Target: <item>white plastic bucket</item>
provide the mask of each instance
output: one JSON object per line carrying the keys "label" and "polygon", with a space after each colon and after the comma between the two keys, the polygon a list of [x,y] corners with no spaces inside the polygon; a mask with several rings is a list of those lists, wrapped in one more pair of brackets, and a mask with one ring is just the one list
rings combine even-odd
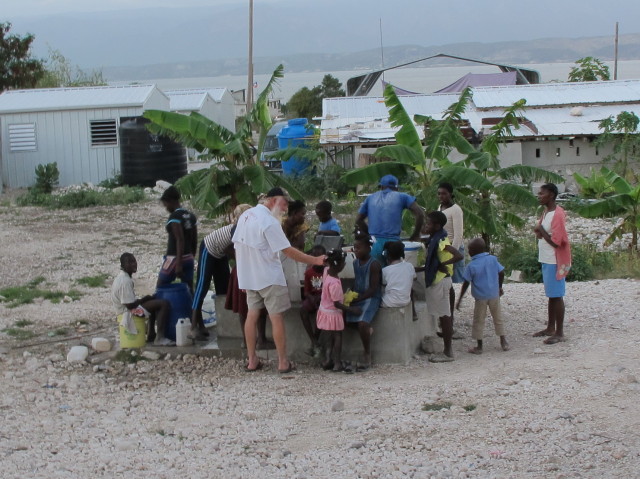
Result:
{"label": "white plastic bucket", "polygon": [[414,266],[418,266],[418,255],[419,251],[423,249],[423,245],[421,242],[403,241],[404,247],[405,261],[410,263]]}

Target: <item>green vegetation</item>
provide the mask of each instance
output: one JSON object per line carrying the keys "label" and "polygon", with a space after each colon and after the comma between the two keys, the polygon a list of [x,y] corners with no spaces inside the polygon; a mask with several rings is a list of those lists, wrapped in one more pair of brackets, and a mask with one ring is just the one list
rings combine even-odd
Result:
{"label": "green vegetation", "polygon": [[68,334],[68,330],[64,328],[58,328],[50,332],[46,335],[50,337],[65,336]]}
{"label": "green vegetation", "polygon": [[33,322],[29,320],[19,320],[15,322],[14,326],[17,327],[22,328],[33,324]]}
{"label": "green vegetation", "polygon": [[637,181],[636,173],[634,167],[637,168],[640,161],[640,132],[638,129],[640,122],[640,118],[633,112],[622,111],[615,118],[611,116],[599,122],[599,126],[604,132],[595,139],[594,144],[597,148],[611,143],[613,144],[613,153],[604,158],[604,162],[612,165],[612,169],[621,176],[629,181],[633,182]]}
{"label": "green vegetation", "polygon": [[312,88],[304,87],[294,93],[287,104],[283,106],[283,112],[289,116],[310,119],[314,117],[318,117],[322,115],[322,98],[341,97],[345,96],[345,92],[340,81],[328,73],[323,78],[321,84]]}
{"label": "green vegetation", "polygon": [[36,335],[33,331],[19,328],[6,328],[1,331],[11,337],[18,340],[27,340],[32,338]]}
{"label": "green vegetation", "polygon": [[593,168],[590,168],[590,176],[586,177],[583,176],[578,173],[574,173],[573,176],[580,189],[582,196],[588,199],[601,199],[613,193],[614,192],[613,188],[602,173],[598,172]]}
{"label": "green vegetation", "polygon": [[56,162],[36,166],[35,171],[36,178],[35,185],[29,189],[35,193],[48,194],[52,193],[53,189],[58,185],[59,177],[59,171]]}
{"label": "green vegetation", "polygon": [[448,409],[454,404],[450,402],[437,402],[435,403],[427,403],[423,404],[422,409],[424,411],[439,411],[444,409]]}
{"label": "green vegetation", "polygon": [[[256,204],[258,195],[275,186],[282,186],[288,189],[290,194],[298,199],[302,197],[286,179],[267,170],[259,161],[267,133],[272,124],[268,106],[268,98],[278,80],[283,77],[283,65],[278,65],[267,85],[258,97],[252,109],[239,122],[235,133],[197,113],[185,115],[157,110],[147,110],[143,115],[152,122],[148,127],[152,133],[166,135],[186,146],[217,160],[210,168],[195,171],[180,179],[176,184],[185,199],[189,199],[194,207],[204,211],[211,217],[229,216],[235,207],[240,203]],[[253,145],[253,130],[255,126],[260,134],[256,149]]]}
{"label": "green vegetation", "polygon": [[58,50],[49,47],[49,57],[45,63],[45,70],[44,74],[37,83],[36,88],[43,88],[74,87],[99,86],[107,85],[101,70],[93,70],[89,72],[85,72],[77,66],[73,66],[69,60]]}
{"label": "green vegetation", "polygon": [[102,182],[98,183],[98,186],[105,188],[112,189],[117,188],[121,186],[124,186],[122,181],[122,177],[121,174],[117,174],[113,177],[102,181]]}
{"label": "green vegetation", "polygon": [[605,65],[600,59],[588,56],[575,61],[576,66],[571,69],[568,76],[568,82],[583,82],[605,80],[610,80],[610,74],[609,67]]}
{"label": "green vegetation", "polygon": [[106,274],[99,274],[94,276],[88,276],[77,279],[76,282],[77,283],[88,287],[97,288],[105,287],[105,282],[109,276]]}
{"label": "green vegetation", "polygon": [[122,349],[115,354],[114,360],[117,361],[122,362],[126,364],[134,364],[141,361],[146,361],[147,359],[139,354],[141,353],[134,349]]}
{"label": "green vegetation", "polygon": [[39,80],[44,75],[45,67],[41,61],[32,57],[31,48],[32,43],[35,39],[34,35],[28,34],[22,37],[14,34],[9,34],[12,24],[8,22],[0,23],[0,93],[6,90],[10,89],[33,88]]}
{"label": "green vegetation", "polygon": [[66,292],[47,290],[38,287],[45,279],[41,277],[39,277],[22,286],[16,286],[0,289],[0,302],[4,302],[8,308],[14,308],[24,304],[30,304],[37,298],[42,298],[50,301],[53,303],[59,303],[65,296],[69,296],[73,300],[77,300],[81,297],[82,293],[73,289]]}
{"label": "green vegetation", "polygon": [[124,186],[110,190],[101,192],[96,190],[88,189],[84,189],[57,194],[45,194],[36,192],[32,190],[17,198],[16,203],[20,206],[37,206],[46,207],[52,209],[68,209],[99,206],[105,206],[124,205],[136,203],[143,201],[146,197],[143,189],[138,187],[128,187]]}
{"label": "green vegetation", "polygon": [[463,406],[463,409],[468,412],[474,411],[477,407],[477,406],[472,404],[470,405]]}

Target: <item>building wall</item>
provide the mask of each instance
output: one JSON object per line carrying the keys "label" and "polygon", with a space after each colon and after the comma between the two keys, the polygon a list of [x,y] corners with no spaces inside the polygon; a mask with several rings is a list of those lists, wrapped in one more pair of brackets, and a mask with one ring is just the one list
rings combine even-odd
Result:
{"label": "building wall", "polygon": [[[2,181],[4,185],[14,188],[31,186],[35,180],[35,167],[40,164],[56,162],[60,173],[59,186],[65,186],[87,182],[96,183],[112,177],[120,172],[120,158],[119,137],[117,146],[91,146],[90,121],[102,119],[116,119],[119,127],[120,118],[138,116],[142,115],[142,108],[108,108],[97,110],[78,110],[7,114],[0,117],[0,137],[2,141]],[[9,125],[23,123],[35,123],[37,151],[11,152],[9,146]],[[151,103],[151,108],[163,106],[161,101]]]}
{"label": "building wall", "polygon": [[584,138],[576,138],[572,140],[566,140],[526,141],[522,142],[522,164],[542,168],[564,176],[570,185],[576,184],[572,179],[573,173],[577,172],[583,175],[589,175],[591,168],[599,169],[604,158],[612,153],[612,145],[607,145],[597,150],[591,141]]}

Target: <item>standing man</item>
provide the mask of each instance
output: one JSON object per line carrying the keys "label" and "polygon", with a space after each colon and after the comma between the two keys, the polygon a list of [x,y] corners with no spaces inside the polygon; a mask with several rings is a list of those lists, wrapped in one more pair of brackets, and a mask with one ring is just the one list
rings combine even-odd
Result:
{"label": "standing man", "polygon": [[275,187],[268,192],[263,203],[246,211],[239,219],[232,240],[235,246],[239,288],[246,290],[247,296],[248,313],[245,325],[245,333],[248,356],[247,372],[261,369],[262,365],[256,353],[256,327],[261,309],[266,307],[272,326],[272,332],[278,355],[278,372],[285,374],[295,369],[293,363],[287,359],[286,344],[286,336],[283,318],[283,313],[290,308],[289,294],[282,265],[278,254],[281,250],[284,255],[296,261],[312,265],[322,265],[325,259],[325,255],[316,257],[305,254],[291,246],[282,229],[280,219],[288,208],[289,196],[285,189]]}
{"label": "standing man", "polygon": [[[370,234],[375,240],[370,254],[384,266],[386,262],[383,256],[384,244],[389,241],[399,241],[402,228],[402,213],[405,208],[413,213],[415,220],[415,225],[413,233],[410,238],[411,241],[419,241],[421,229],[424,221],[424,213],[416,202],[416,198],[408,194],[398,192],[398,179],[392,175],[385,175],[379,182],[380,191],[368,196],[361,206],[356,221],[356,226],[361,232]],[[364,220],[368,218],[368,224]]]}

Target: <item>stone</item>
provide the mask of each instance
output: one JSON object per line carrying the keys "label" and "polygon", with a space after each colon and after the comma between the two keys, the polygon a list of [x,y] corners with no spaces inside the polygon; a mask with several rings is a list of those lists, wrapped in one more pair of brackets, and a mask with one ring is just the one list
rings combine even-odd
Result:
{"label": "stone", "polygon": [[338,400],[334,402],[331,407],[332,412],[337,412],[344,411],[345,407],[343,401],[339,400]]}
{"label": "stone", "polygon": [[161,356],[158,352],[152,351],[143,351],[141,355],[144,358],[155,361],[155,360],[159,360]]}
{"label": "stone", "polygon": [[111,344],[109,340],[105,338],[97,337],[98,338],[93,338],[92,341],[91,345],[94,350],[98,352],[107,352],[111,350]]}
{"label": "stone", "polygon": [[88,348],[85,346],[73,346],[70,350],[67,356],[67,362],[71,363],[76,362],[84,362],[88,356],[89,352]]}

